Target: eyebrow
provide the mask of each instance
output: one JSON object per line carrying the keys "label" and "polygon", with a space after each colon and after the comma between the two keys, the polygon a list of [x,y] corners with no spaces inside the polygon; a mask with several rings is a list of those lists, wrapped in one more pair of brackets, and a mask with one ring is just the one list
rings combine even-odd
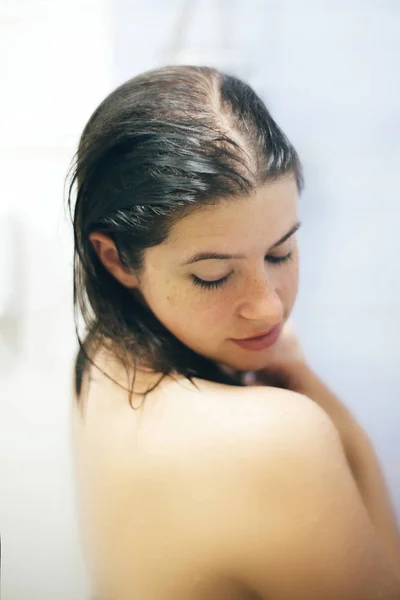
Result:
{"label": "eyebrow", "polygon": [[[205,260],[216,260],[243,259],[247,256],[240,254],[225,254],[213,252],[198,252],[190,258],[182,263],[181,262],[181,266],[185,266],[193,263]],[[270,249],[274,249],[282,244],[289,238],[299,229],[302,223],[299,220],[284,236],[273,245]]]}

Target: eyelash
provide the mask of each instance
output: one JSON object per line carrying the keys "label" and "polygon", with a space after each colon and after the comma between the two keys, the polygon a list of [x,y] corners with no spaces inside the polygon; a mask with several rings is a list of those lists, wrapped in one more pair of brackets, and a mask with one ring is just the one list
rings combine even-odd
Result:
{"label": "eyelash", "polygon": [[[207,289],[208,290],[212,289],[216,289],[222,286],[228,279],[230,275],[218,280],[214,281],[206,281],[201,279],[194,275],[192,275],[193,281],[193,286],[199,286],[203,289]],[[274,257],[272,256],[267,259],[270,263],[276,265],[285,263],[289,261],[293,258],[293,253],[291,252],[286,255],[281,257]]]}

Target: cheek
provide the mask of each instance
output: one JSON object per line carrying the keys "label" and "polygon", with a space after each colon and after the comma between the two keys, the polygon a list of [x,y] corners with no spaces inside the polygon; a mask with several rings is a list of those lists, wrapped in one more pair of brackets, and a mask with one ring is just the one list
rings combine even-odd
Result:
{"label": "cheek", "polygon": [[293,303],[298,291],[299,277],[299,267],[297,259],[291,263],[287,267],[283,269],[282,276],[278,280],[276,290],[283,302],[287,304]]}
{"label": "cheek", "polygon": [[168,313],[169,322],[176,332],[184,336],[192,334],[199,340],[204,339],[205,335],[210,339],[213,331],[215,333],[224,328],[231,315],[228,307],[233,305],[228,294],[220,290],[210,291],[188,286],[188,289],[170,289],[165,298],[165,302]]}
{"label": "cheek", "polygon": [[189,296],[185,309],[199,331],[199,335],[204,335],[205,327],[214,329],[214,331],[223,328],[225,322],[229,320],[230,314],[229,306],[233,307],[233,302],[229,300],[229,295],[220,290],[196,290]]}
{"label": "cheek", "polygon": [[213,295],[213,293],[201,290],[196,288],[192,289],[190,285],[183,285],[181,286],[167,280],[161,283],[159,279],[156,290],[152,290],[151,299],[152,308],[156,315],[161,320],[172,330],[176,333],[193,331],[194,332],[204,332],[204,326],[215,327],[221,319],[226,311],[226,303],[222,301],[221,297]]}

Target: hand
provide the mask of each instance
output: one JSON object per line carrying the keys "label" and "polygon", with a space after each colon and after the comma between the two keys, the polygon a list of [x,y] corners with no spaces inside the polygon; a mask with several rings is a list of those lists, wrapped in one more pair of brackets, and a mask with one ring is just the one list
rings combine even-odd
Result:
{"label": "hand", "polygon": [[304,352],[294,328],[293,323],[290,319],[284,325],[280,336],[277,342],[271,347],[268,362],[265,367],[256,372],[256,384],[269,385],[276,387],[282,387],[286,389],[290,389],[289,378],[291,371],[299,365],[303,365],[307,362]]}

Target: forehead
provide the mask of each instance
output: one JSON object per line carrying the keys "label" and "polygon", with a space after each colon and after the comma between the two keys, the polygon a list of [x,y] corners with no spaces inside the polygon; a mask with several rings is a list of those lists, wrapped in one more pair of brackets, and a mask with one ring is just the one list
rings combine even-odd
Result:
{"label": "forehead", "polygon": [[200,210],[186,216],[176,223],[171,230],[169,237],[163,245],[166,252],[177,252],[181,255],[194,248],[215,249],[214,244],[218,243],[217,249],[224,250],[223,244],[235,242],[242,238],[257,238],[258,235],[262,236],[264,242],[273,241],[277,234],[284,235],[285,227],[290,228],[296,219],[297,213],[298,190],[294,178],[285,178],[268,184],[259,189],[247,198],[241,198],[225,199],[213,206],[205,206]]}

